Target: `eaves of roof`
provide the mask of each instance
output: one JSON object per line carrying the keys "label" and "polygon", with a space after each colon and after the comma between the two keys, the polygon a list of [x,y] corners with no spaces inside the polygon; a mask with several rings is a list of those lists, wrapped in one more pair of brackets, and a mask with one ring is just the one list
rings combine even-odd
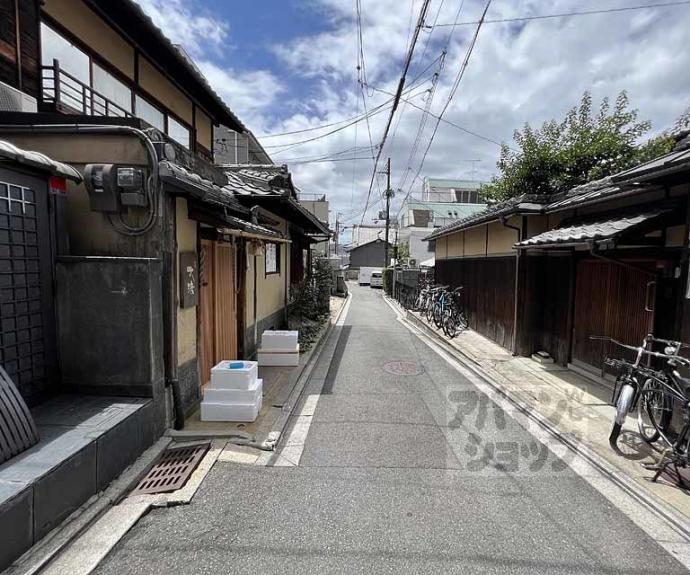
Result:
{"label": "eaves of roof", "polygon": [[24,150],[4,140],[0,140],[0,162],[11,161],[53,175],[60,176],[73,181],[79,183],[83,180],[81,173],[71,166],[67,164],[54,160],[42,153],[35,151]]}
{"label": "eaves of roof", "polygon": [[171,184],[205,203],[215,205],[234,212],[245,217],[250,215],[249,210],[240,204],[232,190],[229,186],[220,186],[185,168],[168,160],[159,161],[159,176],[162,181]]}
{"label": "eaves of roof", "polygon": [[542,213],[548,196],[532,195],[525,194],[519,197],[491,206],[480,212],[458,220],[435,230],[422,240],[427,241],[434,240],[447,235],[482,224],[500,220],[505,217],[520,214],[535,214]]}
{"label": "eaves of roof", "polygon": [[119,0],[117,9],[113,9],[113,0],[86,0],[89,6],[95,10],[102,18],[111,24],[136,45],[152,60],[168,71],[169,75],[195,97],[213,116],[212,120],[226,125],[230,128],[242,132],[249,131],[246,127],[212,88],[205,77],[196,67],[165,35],[154,23],[135,0]]}
{"label": "eaves of roof", "polygon": [[519,249],[578,245],[612,239],[635,230],[648,223],[669,213],[670,210],[654,209],[639,212],[613,216],[597,219],[581,220],[557,229],[549,230],[517,243],[515,247]]}

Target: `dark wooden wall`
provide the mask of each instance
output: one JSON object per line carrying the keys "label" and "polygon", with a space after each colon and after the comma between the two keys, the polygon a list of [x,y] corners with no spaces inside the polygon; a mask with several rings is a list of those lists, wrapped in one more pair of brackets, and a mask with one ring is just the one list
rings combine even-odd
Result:
{"label": "dark wooden wall", "polygon": [[[39,45],[39,9],[37,0],[0,0],[0,80],[33,96],[38,97],[40,81],[39,76],[40,56]],[[21,66],[22,70],[21,79],[18,73],[17,56],[17,43],[15,9],[15,2],[18,2],[19,16]]]}
{"label": "dark wooden wall", "polygon": [[570,254],[556,255],[522,256],[519,264],[522,281],[520,288],[521,294],[518,309],[518,322],[517,353],[526,356],[541,350],[547,351],[557,363],[564,365],[568,364],[570,354],[569,321],[572,266],[572,260]]}
{"label": "dark wooden wall", "polygon": [[515,257],[498,257],[494,258],[436,260],[436,282],[443,285],[449,285],[453,287],[464,286],[462,298],[471,328],[508,349],[512,349],[514,323],[515,273]]}
{"label": "dark wooden wall", "polygon": [[[350,252],[350,261],[349,265],[350,269],[358,269],[362,267],[376,267],[383,268],[385,259],[385,242],[381,241],[377,241],[354,248]],[[389,259],[393,254],[392,248],[389,248]]]}

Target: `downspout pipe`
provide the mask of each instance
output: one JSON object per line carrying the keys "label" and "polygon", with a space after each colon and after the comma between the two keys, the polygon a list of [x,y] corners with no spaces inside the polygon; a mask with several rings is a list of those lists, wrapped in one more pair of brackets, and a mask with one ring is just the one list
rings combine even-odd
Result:
{"label": "downspout pipe", "polygon": [[[519,306],[520,266],[520,262],[522,255],[520,250],[516,250],[516,257],[515,280],[514,319],[512,342],[512,351],[513,355],[517,355],[517,342],[518,324]],[[503,227],[517,231],[517,243],[523,239],[524,230],[520,227],[508,223],[508,219],[505,215],[499,216],[499,222]]]}
{"label": "downspout pipe", "polygon": [[[129,126],[77,124],[32,124],[24,125],[0,124],[0,133],[19,134],[78,134],[129,135],[138,138],[146,150],[151,176],[150,184],[154,193],[159,192],[158,158],[155,147],[147,134],[142,130]],[[168,313],[164,313],[164,338],[167,345],[164,345],[165,354],[164,365],[166,386],[171,387],[173,399],[174,419],[175,429],[181,429],[184,425],[184,414],[181,403],[181,392],[178,376],[178,358],[175,320],[176,316],[176,298],[175,289],[176,283],[173,275],[175,254],[171,253],[171,269],[167,273],[164,266],[162,291],[167,292],[169,306]],[[175,247],[175,237],[171,246]]]}

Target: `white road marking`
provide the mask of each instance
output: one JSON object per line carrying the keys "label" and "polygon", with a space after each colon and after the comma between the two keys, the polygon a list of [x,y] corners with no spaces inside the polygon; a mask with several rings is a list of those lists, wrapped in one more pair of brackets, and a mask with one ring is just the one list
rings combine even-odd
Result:
{"label": "white road marking", "polygon": [[516,411],[513,403],[507,399],[469,370],[428,336],[407,322],[394,305],[386,300],[387,305],[395,312],[397,320],[464,377],[503,409],[511,411],[510,415],[558,457],[566,461],[576,474],[582,478],[614,505],[619,510],[630,519],[652,539],[680,562],[686,568],[690,569],[690,544],[683,534],[678,531],[675,526],[643,504],[636,498],[603,474],[580,454],[571,450],[548,431],[530,418],[521,411]]}
{"label": "white road marking", "polygon": [[[275,466],[282,466],[291,467],[298,466],[303,452],[306,440],[321,393],[308,395],[305,399],[299,413],[296,417],[291,430],[273,464]],[[337,341],[348,314],[353,295],[350,293],[336,322],[332,336]]]}

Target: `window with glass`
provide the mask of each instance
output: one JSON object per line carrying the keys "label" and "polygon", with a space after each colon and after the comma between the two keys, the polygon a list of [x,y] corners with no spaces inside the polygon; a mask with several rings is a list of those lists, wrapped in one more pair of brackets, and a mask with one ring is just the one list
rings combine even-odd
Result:
{"label": "window with glass", "polygon": [[89,99],[83,97],[82,84],[90,85],[90,61],[89,56],[45,24],[41,22],[41,57],[42,65],[52,67],[56,59],[62,73],[59,79],[59,94],[54,93],[57,81],[52,74],[48,73],[49,80],[44,82],[43,91],[44,98],[60,101],[65,105],[85,113],[90,113]]}
{"label": "window with glass", "polygon": [[267,243],[265,251],[265,271],[266,275],[280,273],[280,246],[275,243]]}
{"label": "window with glass", "polygon": [[110,106],[109,103],[105,103],[102,98],[95,96],[93,104],[94,108],[94,114],[114,116],[123,116],[125,112],[132,113],[132,92],[127,86],[94,62],[93,67],[93,89],[110,102],[114,103],[116,107]]}
{"label": "window with glass", "polygon": [[164,113],[144,99],[137,95],[135,98],[135,115],[165,134],[165,117]]}
{"label": "window with glass", "polygon": [[190,148],[190,132],[188,128],[170,116],[168,116],[168,135],[175,141],[187,148]]}

